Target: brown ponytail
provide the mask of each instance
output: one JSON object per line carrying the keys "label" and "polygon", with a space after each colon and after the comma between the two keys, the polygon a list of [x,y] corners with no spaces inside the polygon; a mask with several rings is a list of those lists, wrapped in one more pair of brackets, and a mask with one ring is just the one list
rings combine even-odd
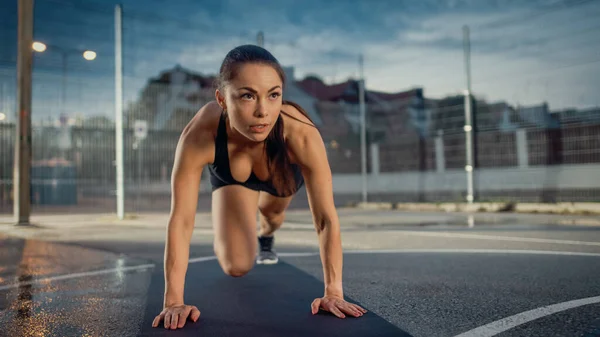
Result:
{"label": "brown ponytail", "polygon": [[[296,189],[296,183],[292,169],[284,137],[284,123],[280,114],[271,132],[265,141],[265,151],[267,155],[268,170],[270,174],[272,183],[279,195],[288,196],[294,193]],[[305,110],[299,105],[290,101],[283,101],[283,105],[290,105],[294,107],[312,122]],[[281,113],[285,114],[290,117],[296,119],[296,118],[282,111]]]}

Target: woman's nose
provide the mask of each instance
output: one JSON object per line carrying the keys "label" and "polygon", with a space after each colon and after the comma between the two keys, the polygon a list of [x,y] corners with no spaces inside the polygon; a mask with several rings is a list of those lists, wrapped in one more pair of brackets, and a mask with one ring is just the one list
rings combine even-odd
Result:
{"label": "woman's nose", "polygon": [[255,112],[255,116],[258,117],[263,117],[267,116],[267,110],[265,104],[259,101],[257,104],[257,106]]}

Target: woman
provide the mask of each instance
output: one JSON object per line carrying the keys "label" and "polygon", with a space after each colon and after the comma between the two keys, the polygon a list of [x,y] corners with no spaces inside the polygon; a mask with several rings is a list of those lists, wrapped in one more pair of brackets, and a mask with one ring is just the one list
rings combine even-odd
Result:
{"label": "woman", "polygon": [[[281,100],[286,76],[277,60],[265,49],[252,45],[244,45],[230,51],[222,63],[215,93],[216,100],[203,106],[184,129],[177,146],[172,177],[172,205],[168,226],[165,253],[165,281],[164,310],[152,321],[155,328],[163,319],[165,328],[175,329],[183,327],[187,319],[197,321],[201,313],[196,307],[184,304],[184,284],[188,263],[190,242],[193,229],[202,167],[208,165],[212,187],[212,214],[214,234],[214,250],[221,267],[226,274],[236,277],[244,276],[256,263],[273,263],[278,261],[272,249],[273,234],[282,224],[286,208],[295,192],[305,183],[319,241],[325,282],[324,296],[313,301],[311,306],[313,315],[320,309],[328,311],[341,318],[350,315],[358,317],[366,312],[362,307],[344,301],[342,283],[342,250],[338,217],[333,203],[332,178],[323,141],[317,129],[302,108],[295,104]],[[257,209],[260,215],[260,232],[257,239],[255,218]],[[262,251],[255,262],[258,243]]]}

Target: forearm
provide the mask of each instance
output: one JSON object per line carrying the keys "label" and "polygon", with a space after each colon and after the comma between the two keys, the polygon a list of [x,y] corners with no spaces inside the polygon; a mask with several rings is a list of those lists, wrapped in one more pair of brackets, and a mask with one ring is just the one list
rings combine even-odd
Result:
{"label": "forearm", "polygon": [[334,295],[343,297],[342,279],[343,257],[340,228],[338,221],[336,219],[332,220],[323,221],[321,226],[318,226],[318,230],[320,249],[320,254],[323,267],[325,290],[325,295]]}
{"label": "forearm", "polygon": [[164,264],[165,289],[164,300],[164,305],[167,306],[175,304],[182,304],[184,300],[184,289],[185,277],[189,261],[189,249],[193,227],[180,222],[171,221],[167,230],[167,240],[165,249]]}

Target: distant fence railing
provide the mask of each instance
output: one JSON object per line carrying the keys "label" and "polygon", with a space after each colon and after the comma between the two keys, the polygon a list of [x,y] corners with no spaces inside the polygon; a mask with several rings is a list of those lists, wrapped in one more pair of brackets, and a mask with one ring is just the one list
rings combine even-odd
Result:
{"label": "distant fence railing", "polygon": [[[600,199],[600,186],[596,186],[600,179],[588,168],[600,168],[600,125],[569,125],[558,129],[529,128],[510,131],[484,131],[476,133],[476,189],[479,197],[525,200],[565,200],[594,201]],[[34,204],[75,204],[93,199],[109,199],[115,197],[114,129],[109,127],[55,126],[36,126],[33,131],[32,196]],[[434,137],[424,138],[404,136],[397,137],[392,143],[370,144],[367,150],[369,191],[382,198],[459,201],[462,196],[465,159],[464,135],[459,133],[445,135],[440,133]],[[170,190],[169,184],[176,145],[180,134],[175,131],[150,130],[147,139],[135,148],[133,131],[127,130],[124,137],[125,151],[125,184],[128,197],[142,202],[144,198],[164,198],[168,203]],[[335,193],[360,193],[360,147],[332,147],[328,145],[328,157],[336,185],[334,189]],[[1,153],[0,170],[0,204],[6,212],[12,203],[12,175],[14,136],[14,124],[0,124]],[[420,192],[414,191],[410,182],[415,177],[423,179]],[[542,198],[539,192],[552,190],[553,198]],[[68,174],[53,168],[63,166],[70,167]],[[568,166],[571,173],[563,171]],[[205,184],[201,190],[208,191]],[[419,176],[419,172],[428,174]]]}

